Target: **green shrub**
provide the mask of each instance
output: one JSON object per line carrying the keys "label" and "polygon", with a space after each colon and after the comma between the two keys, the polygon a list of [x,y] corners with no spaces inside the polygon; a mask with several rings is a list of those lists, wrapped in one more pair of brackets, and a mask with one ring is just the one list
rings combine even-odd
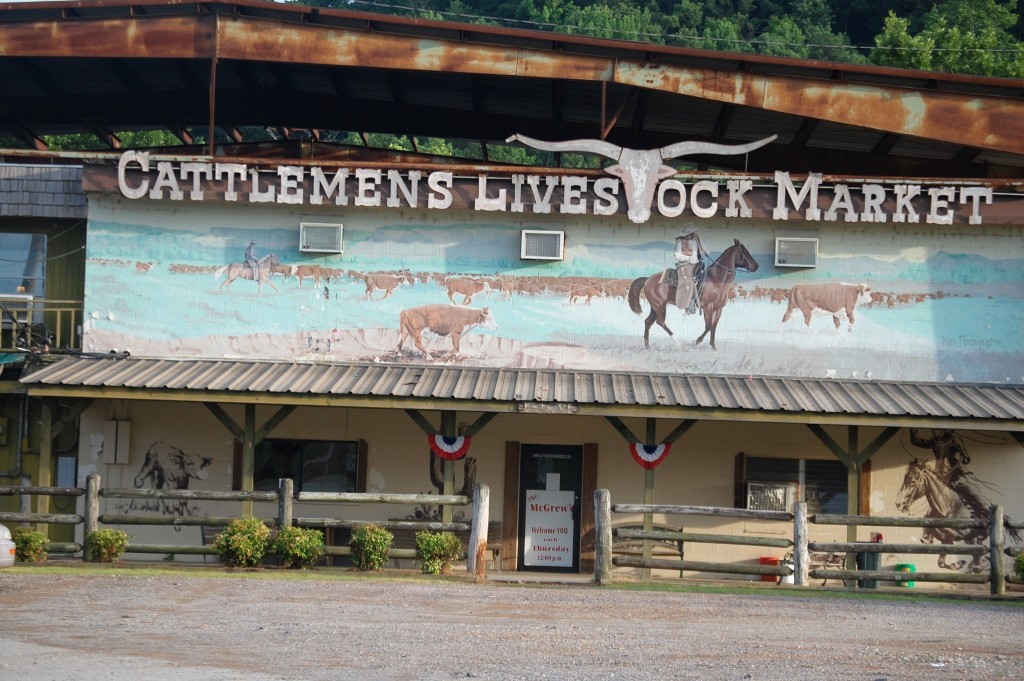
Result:
{"label": "green shrub", "polygon": [[392,533],[380,526],[370,524],[357,527],[353,530],[350,542],[351,552],[351,558],[356,567],[362,571],[377,571],[383,566],[387,559],[387,555],[393,541]]}
{"label": "green shrub", "polygon": [[45,548],[48,536],[42,532],[36,531],[21,527],[13,528],[11,533],[16,549],[15,556],[17,560],[24,562],[42,562],[46,560],[47,554]]}
{"label": "green shrub", "polygon": [[450,574],[452,563],[460,560],[464,552],[463,546],[458,538],[452,532],[440,532],[421,531],[416,533],[416,550],[417,558],[421,564],[421,571],[425,574]]}
{"label": "green shrub", "polygon": [[123,531],[106,528],[89,532],[86,536],[86,545],[88,549],[87,560],[103,563],[115,563],[125,551],[128,545],[129,535]]}
{"label": "green shrub", "polygon": [[322,532],[311,528],[285,527],[278,534],[271,544],[271,548],[279,558],[283,567],[287,568],[308,569],[317,563],[324,555],[324,536]]}
{"label": "green shrub", "polygon": [[1016,556],[1013,567],[1014,571],[1020,580],[1024,580],[1024,552],[1021,552]]}
{"label": "green shrub", "polygon": [[211,544],[226,565],[236,567],[257,567],[261,566],[268,548],[269,529],[260,518],[252,517],[245,517],[234,520],[220,533],[215,537]]}

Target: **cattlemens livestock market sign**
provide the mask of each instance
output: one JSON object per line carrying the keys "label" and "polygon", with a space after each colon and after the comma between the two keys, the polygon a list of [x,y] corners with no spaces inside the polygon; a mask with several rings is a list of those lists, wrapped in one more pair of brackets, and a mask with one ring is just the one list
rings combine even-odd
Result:
{"label": "cattlemens livestock market sign", "polygon": [[[116,192],[131,200],[212,201],[398,209],[415,208],[432,210],[467,209],[485,212],[611,216],[625,213],[634,223],[646,223],[654,212],[668,218],[768,218],[779,220],[953,224],[1015,224],[1023,212],[1017,196],[996,194],[990,185],[877,179],[826,184],[821,174],[812,173],[797,181],[787,172],[775,171],[773,181],[759,182],[749,178],[727,177],[686,182],[676,178],[677,170],[659,162],[666,150],[637,151],[608,146],[604,154],[618,161],[604,170],[606,177],[597,175],[501,173],[501,169],[468,177],[442,169],[431,171],[402,169],[329,167],[314,165],[279,165],[269,170],[245,163],[153,160],[148,152],[128,151],[120,156],[114,189],[111,169],[90,165],[83,174],[85,191]],[[681,142],[715,148],[724,146]]]}

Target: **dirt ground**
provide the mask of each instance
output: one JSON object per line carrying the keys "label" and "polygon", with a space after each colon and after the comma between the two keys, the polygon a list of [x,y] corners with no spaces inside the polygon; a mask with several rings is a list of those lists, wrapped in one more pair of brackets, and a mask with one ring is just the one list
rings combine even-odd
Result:
{"label": "dirt ground", "polygon": [[384,681],[458,679],[649,679],[941,681],[1024,679],[1024,602],[955,598],[932,599],[906,593],[897,598],[847,598],[839,591],[811,598],[784,587],[741,594],[677,593],[599,588],[590,584],[536,585],[382,577],[369,579],[335,571],[315,572],[303,579],[248,578],[244,573],[183,571],[154,576],[126,570],[102,574],[29,567],[0,571],[0,679],[151,681],[361,680]]}

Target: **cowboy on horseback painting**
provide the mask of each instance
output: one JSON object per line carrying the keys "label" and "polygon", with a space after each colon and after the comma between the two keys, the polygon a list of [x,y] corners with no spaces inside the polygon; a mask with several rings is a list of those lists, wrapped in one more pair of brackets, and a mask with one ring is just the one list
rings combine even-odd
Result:
{"label": "cowboy on horseback painting", "polygon": [[697,231],[696,226],[692,223],[686,223],[675,241],[674,256],[676,261],[677,283],[675,305],[686,314],[694,314],[700,304],[697,288],[697,269],[703,269],[703,258],[709,258],[710,254],[704,246]]}
{"label": "cowboy on horseback painting", "polygon": [[259,269],[259,262],[255,255],[255,250],[256,242],[252,239],[245,251],[244,258],[245,264],[249,267],[253,275],[253,280],[256,280]]}

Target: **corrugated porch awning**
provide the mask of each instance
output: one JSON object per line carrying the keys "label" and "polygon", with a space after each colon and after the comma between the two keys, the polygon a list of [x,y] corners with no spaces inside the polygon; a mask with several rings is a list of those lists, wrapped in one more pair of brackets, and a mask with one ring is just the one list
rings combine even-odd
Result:
{"label": "corrugated porch awning", "polygon": [[73,357],[45,363],[20,378],[30,396],[335,406],[611,416],[891,426],[964,427],[1024,431],[1024,385],[980,385],[909,383],[846,380],[619,373],[594,371],[361,364],[290,363],[262,361]]}

